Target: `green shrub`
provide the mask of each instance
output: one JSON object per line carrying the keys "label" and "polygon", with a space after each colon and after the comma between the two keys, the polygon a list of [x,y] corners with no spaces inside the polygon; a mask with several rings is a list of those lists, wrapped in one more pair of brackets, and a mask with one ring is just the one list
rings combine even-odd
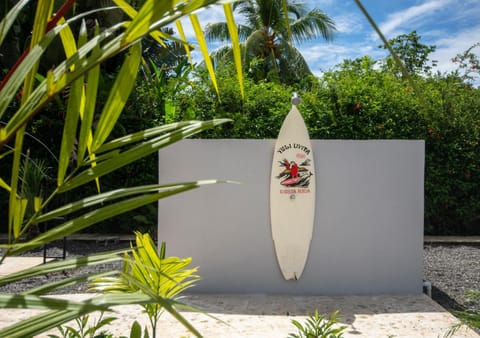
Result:
{"label": "green shrub", "polygon": [[327,320],[326,315],[319,315],[318,310],[315,310],[315,313],[307,318],[305,324],[303,325],[299,322],[295,320],[292,320],[292,324],[298,329],[297,333],[290,333],[287,338],[343,338],[343,332],[346,328],[346,326],[339,326],[335,325],[339,322],[338,318],[337,318],[339,311],[333,312]]}
{"label": "green shrub", "polygon": [[302,101],[300,108],[312,139],[425,139],[425,233],[430,234],[480,234],[480,90],[473,87],[454,74],[414,78],[421,93],[417,95],[412,87],[394,73],[378,66],[369,56],[354,60],[348,60],[325,74],[316,81],[310,81],[308,86],[294,88],[271,82],[259,82],[245,81],[246,101],[242,104],[236,80],[229,74],[218,74],[222,93],[220,100],[209,86],[196,85],[180,95],[177,120],[192,118],[190,114],[183,116],[185,112],[197,109],[194,119],[207,119],[220,116],[232,118],[235,122],[207,132],[201,137],[218,138],[276,138],[284,118],[290,108],[290,99],[293,91],[299,91]]}

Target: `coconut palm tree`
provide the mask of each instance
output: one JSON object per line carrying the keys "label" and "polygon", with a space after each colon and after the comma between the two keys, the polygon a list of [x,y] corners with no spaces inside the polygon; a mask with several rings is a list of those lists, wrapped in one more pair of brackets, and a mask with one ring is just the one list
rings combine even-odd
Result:
{"label": "coconut palm tree", "polygon": [[[242,42],[243,56],[243,66],[255,80],[262,80],[268,78],[276,78],[283,82],[292,82],[312,74],[305,60],[294,44],[299,44],[307,40],[323,37],[327,41],[332,40],[335,27],[333,20],[317,8],[308,11],[304,3],[284,0],[242,0],[234,4],[234,11],[239,15],[236,22],[243,22],[237,25],[239,38]],[[205,36],[212,41],[215,40],[226,41],[230,39],[226,22],[209,23],[205,29]],[[217,65],[231,60],[230,46],[225,46],[220,48],[214,53],[213,57]]]}

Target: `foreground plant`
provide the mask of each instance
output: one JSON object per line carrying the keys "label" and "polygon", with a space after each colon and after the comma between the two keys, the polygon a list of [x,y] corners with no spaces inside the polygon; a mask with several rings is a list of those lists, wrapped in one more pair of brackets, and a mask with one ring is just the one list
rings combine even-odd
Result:
{"label": "foreground plant", "polygon": [[[471,328],[475,329],[480,330],[480,312],[473,310],[466,310],[464,311],[453,311],[456,316],[460,319],[460,323],[452,327],[445,335],[445,337],[453,337],[456,332],[463,326],[465,325]],[[466,301],[472,304],[480,305],[480,290],[470,290],[465,293]]]}
{"label": "foreground plant", "polygon": [[343,338],[343,332],[346,328],[346,326],[339,326],[335,325],[339,322],[337,316],[339,312],[338,310],[332,313],[327,320],[326,315],[319,315],[318,310],[315,310],[315,313],[307,318],[305,324],[303,325],[299,322],[295,320],[292,320],[292,324],[296,326],[297,330],[297,333],[290,333],[288,338]]}
{"label": "foreground plant", "polygon": [[[31,2],[36,9],[28,47],[0,83],[0,158],[2,170],[7,160],[12,168],[8,176],[4,171],[0,175],[0,192],[9,201],[7,226],[8,232],[8,244],[0,246],[2,253],[0,264],[9,256],[23,253],[79,231],[104,220],[175,194],[218,181],[187,182],[160,185],[156,184],[108,191],[102,191],[100,178],[179,140],[228,121],[227,120],[191,121],[159,126],[114,139],[111,134],[133,88],[141,63],[141,39],[149,34],[159,43],[172,37],[158,30],[188,15],[196,22],[195,11],[218,2],[214,0],[161,1],[145,0],[141,8],[134,10],[125,0],[113,0],[129,17],[101,30],[98,24],[90,31],[83,18],[96,12],[75,13],[74,1],[37,0]],[[72,301],[54,297],[42,297],[61,288],[94,278],[99,275],[83,275],[66,279],[17,294],[0,294],[0,308],[17,308],[47,310],[42,313],[0,330],[0,337],[31,337],[95,311],[109,311],[112,306],[124,304],[159,304],[196,335],[201,336],[180,314],[175,307],[182,304],[166,296],[139,292],[134,293],[101,295],[82,301]],[[25,157],[24,142],[27,127],[39,117],[46,105],[57,99],[64,99],[65,112],[58,165],[51,170],[55,179],[41,195],[31,196],[21,193],[21,157]],[[27,278],[64,270],[121,260],[125,250],[49,263],[0,278],[0,286]],[[123,61],[110,88],[101,88],[109,93],[105,102],[96,102],[102,81],[100,65],[114,56],[122,57]],[[8,34],[30,1],[19,0],[0,21],[0,44],[9,43]],[[43,73],[39,71],[46,50],[51,47],[53,41],[61,41],[64,57]],[[65,192],[77,197],[77,189],[90,184],[96,185],[98,193],[62,205]],[[24,235],[34,227],[59,218],[63,220],[59,225],[24,241]],[[58,96],[68,88],[68,98]],[[229,5],[223,5],[227,13],[231,12]],[[197,30],[200,39],[201,31]]]}
{"label": "foreground plant", "polygon": [[90,316],[86,315],[75,319],[76,327],[72,326],[59,326],[58,329],[61,335],[59,336],[52,334],[49,335],[49,338],[113,338],[113,335],[104,330],[100,331],[101,328],[113,322],[117,318],[113,317],[109,317],[103,318],[103,313],[101,313],[98,319],[93,322],[93,325],[90,321]]}
{"label": "foreground plant", "polygon": [[[135,293],[150,294],[173,300],[177,299],[179,295],[194,284],[200,278],[196,274],[198,268],[188,268],[192,258],[165,257],[166,246],[163,242],[159,252],[149,234],[143,234],[136,232],[136,247],[132,247],[131,252],[124,254],[123,263],[123,270],[112,276],[99,277],[93,280],[90,284],[90,291],[105,293]],[[151,337],[156,337],[157,325],[159,319],[164,309],[161,304],[144,304],[142,306],[149,319],[151,326]]]}

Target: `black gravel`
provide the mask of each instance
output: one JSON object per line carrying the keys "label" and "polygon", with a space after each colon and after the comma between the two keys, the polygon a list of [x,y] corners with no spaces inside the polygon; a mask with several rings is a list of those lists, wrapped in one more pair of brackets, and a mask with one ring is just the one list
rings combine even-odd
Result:
{"label": "black gravel", "polygon": [[[110,271],[116,269],[121,269],[121,262],[111,262],[94,266],[78,268],[74,270],[62,271],[28,279],[2,286],[0,286],[0,293],[19,293],[24,291],[44,284],[61,280],[66,278],[89,274],[97,272],[101,272]],[[82,256],[90,254],[98,253],[123,249],[130,247],[130,242],[126,241],[113,242],[79,241],[68,240],[66,246],[66,257],[70,258]],[[63,241],[58,241],[48,245],[46,249],[46,254],[47,258],[61,258],[63,255]],[[81,283],[75,285],[55,290],[54,294],[84,293],[87,292],[88,287],[86,283]],[[41,248],[22,254],[22,256],[44,256],[44,250]]]}
{"label": "black gravel", "polygon": [[468,290],[480,290],[480,246],[476,245],[437,245],[433,244],[424,246],[424,279],[432,282],[432,298],[448,310],[471,310],[480,313],[480,300],[472,300],[465,295]]}
{"label": "black gravel", "polygon": [[[468,310],[480,313],[480,300],[473,301],[464,295],[467,290],[480,290],[480,246],[470,245],[461,245],[429,244],[424,246],[424,279],[432,282],[432,298],[447,310]],[[84,273],[107,271],[113,268],[120,269],[120,263],[109,263],[111,264],[52,274],[6,285],[0,288],[0,293],[18,293],[35,286]],[[130,244],[126,241],[114,242],[74,241],[69,240],[67,244],[67,257],[73,257],[93,253],[128,248]],[[62,241],[49,245],[47,252],[47,256],[62,256]],[[87,288],[86,284],[82,284],[66,288],[55,293],[79,293],[86,292]],[[28,256],[42,256],[44,251],[40,249],[24,254]]]}

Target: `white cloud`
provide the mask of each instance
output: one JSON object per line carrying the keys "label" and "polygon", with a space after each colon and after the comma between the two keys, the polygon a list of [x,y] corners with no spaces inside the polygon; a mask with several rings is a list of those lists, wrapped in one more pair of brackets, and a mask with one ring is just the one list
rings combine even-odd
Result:
{"label": "white cloud", "polygon": [[388,15],[386,21],[379,25],[380,29],[385,36],[390,37],[398,35],[402,29],[407,28],[408,32],[412,30],[411,26],[417,26],[417,23],[426,22],[427,18],[435,15],[436,11],[443,8],[453,0],[430,0],[425,3],[407,8],[403,10],[392,13]]}
{"label": "white cloud", "polygon": [[342,33],[352,33],[357,32],[363,29],[364,27],[360,16],[356,15],[355,16],[350,14],[342,14],[344,15],[339,15],[332,18],[335,23],[337,30],[337,34]]}
{"label": "white cloud", "polygon": [[364,44],[361,40],[360,41],[346,45],[347,44],[323,43],[316,43],[306,44],[300,47],[299,50],[309,65],[310,69],[315,75],[319,75],[324,71],[332,69],[333,67],[342,63],[346,59],[354,59],[368,55],[375,59],[379,59],[385,55],[385,51],[379,49],[372,45]]}
{"label": "white cloud", "polygon": [[[457,32],[450,32],[443,37],[433,42],[437,46],[437,50],[431,55],[431,59],[438,61],[438,69],[442,72],[448,72],[454,70],[457,66],[450,60],[458,54],[462,53],[474,44],[480,41],[480,25],[476,25],[468,29]],[[480,50],[478,48],[474,51],[478,55],[480,54]]]}

